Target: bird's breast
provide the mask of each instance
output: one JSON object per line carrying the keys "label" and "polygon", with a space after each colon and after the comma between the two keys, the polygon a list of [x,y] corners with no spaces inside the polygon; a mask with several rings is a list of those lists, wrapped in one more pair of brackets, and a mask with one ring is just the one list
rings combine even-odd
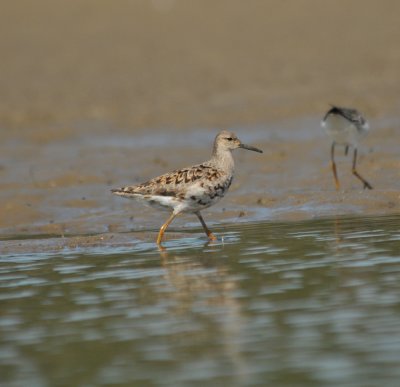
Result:
{"label": "bird's breast", "polygon": [[211,182],[200,182],[193,187],[187,192],[186,199],[192,209],[195,210],[208,207],[214,204],[222,198],[225,194],[229,188],[232,182],[233,176],[227,176],[227,178],[223,179],[216,180]]}

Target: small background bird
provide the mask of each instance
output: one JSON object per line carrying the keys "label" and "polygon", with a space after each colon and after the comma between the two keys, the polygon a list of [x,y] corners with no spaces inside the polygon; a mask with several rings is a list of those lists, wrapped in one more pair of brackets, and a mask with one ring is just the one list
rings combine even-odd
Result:
{"label": "small background bird", "polygon": [[355,109],[333,106],[325,115],[321,123],[321,125],[325,130],[332,140],[331,153],[331,164],[335,182],[336,189],[340,189],[340,184],[337,174],[337,170],[334,157],[335,145],[341,145],[345,146],[345,154],[347,155],[350,146],[354,148],[352,167],[352,173],[363,183],[364,189],[372,189],[371,184],[359,174],[356,168],[358,147],[359,141],[369,132],[369,124],[359,111]]}

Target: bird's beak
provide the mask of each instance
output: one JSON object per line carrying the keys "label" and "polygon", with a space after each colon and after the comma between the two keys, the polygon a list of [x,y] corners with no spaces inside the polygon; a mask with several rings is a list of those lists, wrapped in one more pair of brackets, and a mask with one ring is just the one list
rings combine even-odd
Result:
{"label": "bird's beak", "polygon": [[239,146],[239,148],[241,148],[253,151],[260,153],[263,153],[263,151],[255,147],[241,143]]}

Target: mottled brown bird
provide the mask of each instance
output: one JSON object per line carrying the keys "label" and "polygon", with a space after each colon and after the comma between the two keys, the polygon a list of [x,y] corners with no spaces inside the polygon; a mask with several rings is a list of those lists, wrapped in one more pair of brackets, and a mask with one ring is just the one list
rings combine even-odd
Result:
{"label": "mottled brown bird", "polygon": [[235,134],[227,131],[221,131],[215,138],[212,155],[209,160],[200,164],[170,172],[152,179],[144,183],[134,186],[128,186],[111,190],[115,194],[127,198],[138,199],[151,206],[164,210],[172,211],[171,215],[161,227],[157,239],[157,244],[160,246],[166,229],[176,216],[184,212],[193,213],[197,216],[209,239],[216,240],[215,236],[207,227],[200,211],[213,205],[221,199],[230,187],[234,174],[234,162],[231,150],[241,148],[263,153],[260,149],[244,144],[239,140]]}

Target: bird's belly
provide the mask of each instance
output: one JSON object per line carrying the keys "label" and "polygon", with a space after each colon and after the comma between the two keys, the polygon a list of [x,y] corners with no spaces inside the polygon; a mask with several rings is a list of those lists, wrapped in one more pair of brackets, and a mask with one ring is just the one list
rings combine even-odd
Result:
{"label": "bird's belly", "polygon": [[140,201],[147,206],[160,210],[166,211],[170,211],[175,208],[181,205],[181,201],[173,197],[167,196],[150,195],[146,195],[146,196],[140,198]]}
{"label": "bird's belly", "polygon": [[190,211],[195,212],[209,207],[213,205],[219,201],[224,196],[228,189],[231,183],[232,178],[231,178],[218,184],[207,186],[209,187],[203,187],[200,189],[196,189],[196,187],[193,189],[188,191],[185,197],[186,206],[185,211]]}
{"label": "bird's belly", "polygon": [[196,212],[209,207],[217,203],[223,196],[221,196],[211,197],[206,195],[200,196],[194,196],[192,195],[187,202],[185,206],[185,210],[183,211],[190,212]]}
{"label": "bird's belly", "polygon": [[343,118],[339,116],[328,117],[330,118],[323,122],[323,127],[327,133],[336,144],[345,145],[356,145],[361,138],[366,134],[366,131],[359,130],[356,126]]}

